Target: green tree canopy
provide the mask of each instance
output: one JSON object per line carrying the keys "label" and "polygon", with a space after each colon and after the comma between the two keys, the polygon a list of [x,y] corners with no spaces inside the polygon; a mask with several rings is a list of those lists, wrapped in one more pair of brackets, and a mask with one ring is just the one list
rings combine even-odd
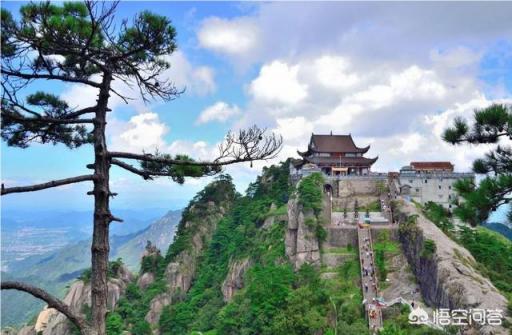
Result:
{"label": "green tree canopy", "polygon": [[[477,145],[482,144],[495,145],[483,158],[475,160],[473,164],[473,171],[478,174],[485,175],[479,185],[473,180],[468,179],[459,181],[454,186],[463,199],[454,211],[461,219],[475,226],[487,220],[489,214],[500,206],[510,202],[512,189],[512,148],[502,145],[503,139],[512,139],[512,107],[501,104],[494,104],[486,108],[475,110],[472,124],[461,118],[456,118],[452,127],[445,130],[443,137],[445,141],[454,145],[466,143]],[[512,222],[512,212],[509,212],[508,219]]]}

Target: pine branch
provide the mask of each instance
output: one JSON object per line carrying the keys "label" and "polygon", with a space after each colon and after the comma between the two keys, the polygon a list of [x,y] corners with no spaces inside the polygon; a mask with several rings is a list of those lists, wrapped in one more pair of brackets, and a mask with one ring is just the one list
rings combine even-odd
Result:
{"label": "pine branch", "polygon": [[[153,180],[153,177],[164,177],[177,178],[177,172],[168,170],[158,171],[153,170],[139,169],[118,159],[111,159],[111,163],[125,169],[126,170],[140,176],[145,180]],[[209,170],[204,172],[204,175],[208,175],[210,173],[216,173],[217,171],[213,172]],[[212,167],[212,165],[203,165],[208,167]],[[188,176],[183,176],[186,177]]]}
{"label": "pine branch", "polygon": [[1,112],[0,115],[4,118],[13,120],[22,123],[29,123],[33,122],[40,123],[65,124],[90,124],[94,123],[94,119],[74,119],[68,118],[64,119],[58,118],[52,118],[40,116],[40,117],[29,118],[20,116],[13,113]]}
{"label": "pine branch", "polygon": [[4,195],[14,193],[20,193],[36,191],[56,187],[86,181],[90,181],[94,180],[94,175],[83,175],[81,176],[74,177],[58,180],[54,180],[49,182],[27,186],[13,187],[9,188],[5,188],[2,183],[1,190],[1,195]]}
{"label": "pine branch", "polygon": [[28,80],[38,79],[57,80],[66,82],[81,83],[98,88],[101,88],[101,84],[85,79],[75,78],[66,76],[51,74],[42,74],[32,73],[34,74],[10,71],[2,67],[1,70],[2,74],[7,76],[11,76]]}
{"label": "pine branch", "polygon": [[81,335],[92,335],[96,333],[96,332],[92,330],[85,319],[81,316],[72,311],[70,307],[62,301],[42,289],[25,283],[14,281],[5,281],[1,283],[1,290],[8,290],[12,289],[28,293],[37,298],[42,300],[47,303],[49,308],[53,308],[65,315],[80,331]]}
{"label": "pine branch", "polygon": [[172,159],[160,157],[155,156],[151,154],[138,154],[126,152],[109,152],[110,157],[115,157],[119,158],[132,159],[142,161],[165,164],[174,165],[204,166],[221,166],[228,165],[236,163],[248,161],[252,161],[254,159],[248,158],[233,159],[225,161],[193,161],[178,159]]}

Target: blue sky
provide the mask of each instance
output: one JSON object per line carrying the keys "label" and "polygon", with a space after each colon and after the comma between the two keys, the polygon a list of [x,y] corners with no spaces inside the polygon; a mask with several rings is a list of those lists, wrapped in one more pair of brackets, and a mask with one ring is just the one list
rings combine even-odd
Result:
{"label": "blue sky", "polygon": [[[379,171],[397,170],[412,160],[452,160],[459,171],[468,170],[472,160],[485,152],[486,148],[452,147],[439,140],[442,131],[455,116],[470,117],[473,109],[486,106],[492,102],[510,102],[512,98],[512,30],[507,15],[512,9],[512,3],[372,3],[324,2],[320,3],[148,2],[120,2],[116,18],[129,18],[141,10],[150,10],[170,17],[178,33],[178,51],[169,57],[173,68],[163,75],[187,90],[179,99],[168,103],[156,102],[145,105],[138,99],[127,105],[113,99],[109,124],[110,148],[137,151],[158,149],[173,153],[188,152],[196,158],[215,158],[216,146],[228,130],[257,124],[283,135],[285,143],[280,159],[284,159],[305,146],[311,132],[352,133],[360,146],[371,144],[370,156],[380,156],[374,168]],[[27,149],[9,148],[2,142],[2,179],[7,186],[27,184],[82,174],[91,158],[90,147],[72,151],[62,147],[35,145]],[[209,179],[191,180],[181,187],[165,179],[147,183],[113,167],[112,172],[113,189],[120,194],[112,203],[113,208],[175,208],[182,207]],[[85,209],[91,207],[91,200],[85,194],[91,186],[82,184],[40,192],[2,197],[2,208],[44,209],[55,208]],[[96,93],[80,86],[41,82],[35,84],[30,90],[49,90],[65,99],[73,106],[87,106]],[[273,162],[263,162],[251,168],[246,164],[228,168],[242,192],[264,165]],[[14,12],[18,10],[20,2],[4,2],[2,6]],[[121,83],[116,83],[123,92],[132,93]]]}

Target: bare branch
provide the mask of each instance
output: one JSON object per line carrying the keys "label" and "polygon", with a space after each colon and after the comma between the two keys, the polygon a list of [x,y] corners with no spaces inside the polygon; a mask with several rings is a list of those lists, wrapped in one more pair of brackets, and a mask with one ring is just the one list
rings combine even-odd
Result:
{"label": "bare branch", "polygon": [[86,320],[82,316],[77,314],[71,310],[70,306],[69,306],[59,299],[50,294],[44,290],[34,286],[25,283],[14,281],[5,281],[1,283],[1,290],[7,290],[12,289],[28,293],[37,298],[42,300],[47,303],[49,308],[53,308],[65,315],[80,331],[81,335],[91,335],[95,333],[88,324]]}
{"label": "bare branch", "polygon": [[278,154],[282,145],[282,137],[274,134],[265,135],[266,130],[254,126],[246,130],[241,130],[235,134],[230,132],[226,137],[225,141],[219,145],[219,153],[218,157],[211,161],[199,161],[180,159],[176,159],[157,154],[139,154],[124,152],[109,152],[110,158],[121,158],[172,165],[199,166],[223,166],[242,162],[264,160],[275,158]]}
{"label": "bare branch", "polygon": [[112,159],[111,162],[113,164],[123,168],[131,172],[140,176],[145,180],[150,180],[152,179],[148,172],[147,174],[144,170],[138,169],[124,162],[117,159]]}
{"label": "bare branch", "polygon": [[122,222],[120,223],[124,222],[124,220],[119,218],[112,215],[109,216],[109,221],[112,222]]}
{"label": "bare branch", "polygon": [[127,104],[129,103],[128,100],[135,100],[134,98],[130,98],[125,96],[118,92],[114,89],[111,86],[110,91],[113,93],[121,99],[122,99],[125,104]]}
{"label": "bare branch", "polygon": [[54,180],[49,182],[27,186],[14,187],[8,188],[4,188],[4,185],[2,183],[1,190],[1,195],[4,195],[14,193],[20,193],[36,191],[51,188],[65,185],[75,183],[86,181],[90,181],[94,180],[94,175],[83,175],[81,176],[74,177],[58,180]]}
{"label": "bare branch", "polygon": [[90,107],[84,108],[68,114],[67,113],[66,118],[75,118],[85,114],[91,113],[95,113],[97,109],[97,108],[95,105],[94,107]]}

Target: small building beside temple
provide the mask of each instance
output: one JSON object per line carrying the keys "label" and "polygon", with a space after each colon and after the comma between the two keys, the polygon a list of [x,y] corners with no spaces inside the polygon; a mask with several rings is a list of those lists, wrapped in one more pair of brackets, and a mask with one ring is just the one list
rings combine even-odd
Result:
{"label": "small building beside temple", "polygon": [[430,201],[439,204],[448,209],[452,209],[453,203],[457,201],[457,194],[453,184],[458,180],[468,178],[474,179],[474,173],[468,173],[454,172],[454,165],[450,162],[444,161],[442,162],[411,162],[408,166],[404,166],[400,171],[399,176],[399,180],[400,194],[407,199],[416,201],[422,205]]}
{"label": "small building beside temple", "polygon": [[370,150],[370,146],[362,147],[356,146],[351,135],[334,135],[332,133],[327,135],[319,134],[312,134],[306,151],[297,151],[301,158],[292,162],[296,172],[320,171],[329,176],[365,175],[369,175],[372,165],[377,161],[378,157],[372,158],[363,157]]}
{"label": "small building beside temple", "polygon": [[445,161],[438,161],[434,162],[411,162],[409,167],[416,173],[427,173],[448,172],[454,172],[454,166],[451,162]]}

